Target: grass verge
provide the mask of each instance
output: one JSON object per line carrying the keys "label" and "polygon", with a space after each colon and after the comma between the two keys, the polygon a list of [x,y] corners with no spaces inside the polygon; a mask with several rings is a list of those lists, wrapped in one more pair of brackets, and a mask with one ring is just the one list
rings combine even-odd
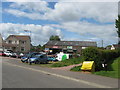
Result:
{"label": "grass verge", "polygon": [[62,67],[71,65],[76,64],[78,64],[82,62],[82,57],[76,57],[78,58],[74,58],[62,61],[52,64],[51,67]]}
{"label": "grass verge", "polygon": [[70,71],[81,71],[81,66],[76,66],[72,68],[71,67]]}
{"label": "grass verge", "polygon": [[120,72],[119,74],[120,67],[118,65],[120,62],[120,57],[112,61],[108,64],[108,70],[106,71],[102,71],[94,72],[93,74],[105,76],[115,78],[120,78]]}

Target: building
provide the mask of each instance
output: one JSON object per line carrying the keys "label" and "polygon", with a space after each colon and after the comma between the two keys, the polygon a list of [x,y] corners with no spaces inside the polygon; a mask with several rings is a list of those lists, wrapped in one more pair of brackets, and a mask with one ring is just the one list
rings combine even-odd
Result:
{"label": "building", "polygon": [[3,43],[3,46],[6,48],[4,49],[11,50],[14,52],[21,52],[25,53],[29,52],[31,47],[31,43],[30,36],[20,35],[10,35],[5,41],[5,43]]}
{"label": "building", "polygon": [[49,51],[53,53],[53,54],[57,52],[61,52],[62,51],[66,53],[75,53],[73,52],[81,53],[81,50],[86,48],[87,47],[97,47],[97,43],[96,42],[86,41],[48,41],[45,45],[45,51]]}
{"label": "building", "polygon": [[115,50],[119,48],[120,48],[120,45],[116,44],[114,44],[111,46],[111,50]]}
{"label": "building", "polygon": [[4,51],[4,48],[2,44],[3,44],[3,39],[0,33],[0,51]]}

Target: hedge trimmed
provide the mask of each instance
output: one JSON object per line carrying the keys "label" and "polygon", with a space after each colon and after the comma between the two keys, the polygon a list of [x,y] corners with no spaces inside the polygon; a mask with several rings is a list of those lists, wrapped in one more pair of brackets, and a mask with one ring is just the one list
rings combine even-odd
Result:
{"label": "hedge trimmed", "polygon": [[96,71],[101,70],[102,67],[101,62],[102,64],[101,57],[101,53],[99,49],[95,47],[89,47],[87,48],[82,51],[83,59],[85,61],[94,61],[95,63],[95,70],[98,70]]}
{"label": "hedge trimmed", "polygon": [[120,56],[120,49],[116,50],[103,50],[99,49],[96,47],[89,47],[85,49],[82,51],[83,60],[86,61],[94,61],[95,63],[95,70],[98,71],[102,69],[102,63],[110,63],[108,62]]}

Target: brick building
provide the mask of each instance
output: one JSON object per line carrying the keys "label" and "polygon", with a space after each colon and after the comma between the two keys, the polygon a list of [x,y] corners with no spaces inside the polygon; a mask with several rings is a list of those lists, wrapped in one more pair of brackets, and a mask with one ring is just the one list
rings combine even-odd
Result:
{"label": "brick building", "polygon": [[20,35],[10,35],[5,41],[5,43],[3,43],[3,46],[6,48],[4,49],[11,50],[14,52],[21,52],[25,53],[29,52],[31,47],[31,43],[30,36]]}
{"label": "brick building", "polygon": [[48,41],[45,45],[45,50],[48,51],[52,51],[54,53],[64,51],[62,52],[69,53],[75,53],[73,52],[81,53],[81,50],[86,48],[87,47],[97,47],[97,43],[96,42],[86,41]]}

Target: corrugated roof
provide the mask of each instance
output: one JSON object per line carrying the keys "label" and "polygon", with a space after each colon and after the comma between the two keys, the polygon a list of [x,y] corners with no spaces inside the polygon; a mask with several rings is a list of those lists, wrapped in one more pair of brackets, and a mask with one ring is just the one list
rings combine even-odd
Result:
{"label": "corrugated roof", "polygon": [[64,45],[62,46],[97,46],[97,43],[96,42],[86,41],[48,41],[46,45],[52,45],[56,46],[54,45],[59,46],[60,44],[60,46]]}

